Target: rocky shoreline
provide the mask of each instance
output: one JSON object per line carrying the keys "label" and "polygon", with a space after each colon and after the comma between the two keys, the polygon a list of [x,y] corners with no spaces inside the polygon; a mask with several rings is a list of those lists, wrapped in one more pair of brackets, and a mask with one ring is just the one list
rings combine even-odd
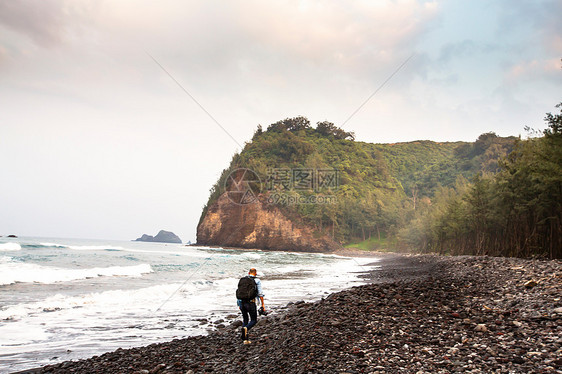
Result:
{"label": "rocky shoreline", "polygon": [[289,304],[284,311],[263,317],[251,333],[252,345],[243,345],[239,337],[239,320],[206,336],[200,336],[125,350],[121,349],[85,360],[70,362],[29,370],[24,373],[212,373],[452,373],[457,372],[562,373],[562,262],[558,260],[548,261],[466,256],[458,257],[442,257],[429,255],[405,256],[385,254],[380,269],[361,274],[372,283],[333,294],[317,302]]}

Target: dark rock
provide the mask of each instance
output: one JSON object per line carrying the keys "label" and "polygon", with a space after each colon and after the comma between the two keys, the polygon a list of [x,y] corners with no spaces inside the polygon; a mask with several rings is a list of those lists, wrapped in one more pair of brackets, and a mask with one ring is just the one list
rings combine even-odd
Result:
{"label": "dark rock", "polygon": [[154,237],[150,235],[144,234],[141,237],[136,239],[135,241],[153,242],[154,241]]}
{"label": "dark rock", "polygon": [[144,234],[139,238],[138,238],[134,241],[152,242],[175,243],[181,244],[182,242],[180,238],[172,232],[167,231],[163,230],[160,230],[158,234],[154,237],[150,235]]}
{"label": "dark rock", "polygon": [[160,363],[162,364],[159,364],[150,371],[150,374],[154,374],[158,373],[164,369],[166,368],[166,364]]}
{"label": "dark rock", "polygon": [[517,356],[515,357],[513,357],[512,362],[516,364],[524,364],[525,362],[526,361],[522,358]]}

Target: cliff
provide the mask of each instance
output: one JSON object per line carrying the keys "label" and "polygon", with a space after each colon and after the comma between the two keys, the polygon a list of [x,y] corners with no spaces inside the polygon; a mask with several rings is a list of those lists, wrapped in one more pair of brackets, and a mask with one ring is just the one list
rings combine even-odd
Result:
{"label": "cliff", "polygon": [[163,230],[160,230],[158,234],[154,237],[150,235],[144,234],[139,238],[138,238],[134,241],[153,242],[174,243],[181,244],[182,242],[180,238],[172,232],[167,231]]}
{"label": "cliff", "polygon": [[[476,175],[497,173],[504,157],[513,150],[515,138],[503,138],[491,133],[482,134],[475,142],[456,142],[444,143],[423,140],[405,143],[378,144],[355,141],[353,135],[328,122],[320,122],[314,129],[305,117],[297,117],[283,120],[270,125],[265,131],[259,126],[254,135],[239,154],[235,154],[210,191],[210,196],[202,212],[198,227],[198,244],[205,244],[252,248],[312,251],[325,251],[343,244],[365,243],[365,248],[386,247],[400,243],[417,249],[425,237],[420,229],[411,230],[412,223],[420,223],[419,215],[427,213],[431,207],[439,207],[439,199],[448,196],[443,191],[451,191],[466,185]],[[243,199],[251,199],[254,195],[269,196],[274,203],[239,206],[228,202],[222,194],[226,192]]]}
{"label": "cliff", "polygon": [[305,251],[310,252],[325,252],[338,249],[340,246],[330,238],[325,236],[318,237],[309,226],[292,221],[283,214],[276,206],[264,203],[262,199],[250,204],[241,205],[233,203],[225,192],[213,203],[209,206],[205,215],[197,228],[197,245],[212,245],[273,250]]}

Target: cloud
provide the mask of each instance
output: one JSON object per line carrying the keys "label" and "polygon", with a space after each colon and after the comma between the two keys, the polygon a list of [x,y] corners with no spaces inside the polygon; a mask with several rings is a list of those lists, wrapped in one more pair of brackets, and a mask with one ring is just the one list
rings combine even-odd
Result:
{"label": "cloud", "polygon": [[[411,0],[372,2],[364,1],[345,3],[338,1],[232,1],[225,3],[171,0],[158,4],[144,1],[92,2],[85,0],[10,1],[0,0],[0,25],[28,38],[39,47],[50,48],[63,45],[78,55],[90,56],[94,54],[111,58],[118,56],[117,64],[139,65],[138,54],[130,51],[146,49],[181,78],[195,86],[206,87],[215,92],[220,89],[227,95],[239,90],[238,86],[262,88],[266,85],[275,89],[301,86],[305,88],[325,84],[324,89],[332,89],[343,84],[371,85],[384,79],[406,58],[415,52],[420,39],[436,26],[431,22],[440,12],[438,2],[423,2]],[[11,41],[15,47],[7,50],[12,54],[24,54],[22,44]],[[32,50],[24,52],[39,56],[40,52]]]}
{"label": "cloud", "polygon": [[562,55],[562,22],[560,22],[560,14],[562,14],[562,2],[558,1],[553,1],[551,4],[551,8],[547,19],[544,25],[544,31],[543,36],[546,47],[559,55]]}
{"label": "cloud", "polygon": [[[167,6],[157,7],[148,2],[107,2],[93,15],[92,28],[96,30],[95,37],[82,38],[80,48],[89,49],[87,53],[107,54],[81,63],[81,67],[109,57],[129,75],[133,70],[140,80],[162,76],[158,91],[171,82],[142,51],[147,50],[212,113],[242,111],[251,112],[256,122],[274,121],[287,116],[323,111],[330,120],[342,120],[350,113],[409,56],[416,52],[415,58],[385,88],[384,92],[403,91],[423,66],[423,56],[417,54],[419,41],[437,25],[433,22],[440,12],[437,2],[399,1],[341,3],[337,1],[279,1],[266,3],[258,1],[233,1],[225,3],[168,1]],[[330,103],[335,101],[343,105],[343,109]],[[116,77],[115,85],[124,77]]]}
{"label": "cloud", "polygon": [[493,43],[478,43],[472,40],[465,40],[458,42],[445,44],[441,49],[437,61],[443,64],[445,64],[455,59],[470,57],[479,54],[483,54],[492,53],[501,49],[500,45]]}
{"label": "cloud", "polygon": [[524,61],[512,66],[507,75],[508,81],[520,81],[526,79],[562,80],[562,61],[558,58],[552,58],[554,59]]}
{"label": "cloud", "polygon": [[416,1],[380,2],[360,2],[344,3],[337,1],[330,2],[308,2],[305,8],[295,1],[274,7],[267,6],[262,2],[257,2],[252,5],[252,11],[240,7],[238,13],[241,26],[245,29],[249,40],[277,55],[290,59],[291,61],[316,68],[329,67],[333,69],[359,69],[363,71],[376,64],[387,63],[393,64],[413,52],[417,41],[427,31],[429,22],[437,11],[435,6],[427,6]]}
{"label": "cloud", "polygon": [[562,14],[562,2],[555,0],[541,0],[532,2],[518,1],[502,1],[500,4],[501,10],[497,33],[501,34],[524,30],[528,41],[534,40],[525,47],[532,48],[541,47],[547,53],[562,54],[562,24],[560,21],[560,14]]}
{"label": "cloud", "polygon": [[439,11],[437,4],[409,0],[405,1],[366,2],[314,1],[305,2],[289,1],[272,2],[250,1],[233,1],[226,3],[209,3],[181,2],[175,3],[175,15],[156,9],[151,13],[151,7],[144,3],[135,4],[133,16],[122,10],[119,4],[107,3],[101,13],[104,29],[117,37],[127,35],[126,40],[143,46],[168,63],[182,68],[184,74],[196,79],[202,75],[212,73],[217,80],[226,77],[254,75],[258,78],[279,85],[288,85],[297,80],[315,78],[320,74],[330,79],[345,75],[362,81],[380,71],[387,72],[386,67],[394,68],[416,50],[417,42],[433,27],[431,21]]}
{"label": "cloud", "polygon": [[4,61],[8,59],[8,53],[6,49],[0,45],[0,65],[2,65]]}
{"label": "cloud", "polygon": [[20,0],[16,1],[6,0],[0,0],[0,25],[12,31],[26,36],[38,46],[48,48],[56,46],[74,37],[78,36],[91,19],[99,6],[96,2],[88,0]]}
{"label": "cloud", "polygon": [[64,13],[60,2],[56,1],[40,1],[26,0],[18,1],[2,0],[0,3],[0,23],[5,26],[28,36],[38,44],[44,46],[51,46],[57,44],[63,39],[64,27]]}

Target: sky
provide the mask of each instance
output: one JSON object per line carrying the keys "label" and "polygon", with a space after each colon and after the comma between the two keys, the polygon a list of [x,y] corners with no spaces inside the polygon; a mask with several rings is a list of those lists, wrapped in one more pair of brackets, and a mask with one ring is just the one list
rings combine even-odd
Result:
{"label": "sky", "polygon": [[311,1],[71,0],[0,0],[0,235],[37,236],[128,240],[163,229],[175,232],[185,241],[195,241],[196,226],[210,189],[236,152],[250,139],[258,124],[264,127],[283,118],[304,115],[314,124],[325,119],[356,133],[357,141],[389,143],[426,139],[438,141],[474,141],[480,134],[491,131],[501,136],[525,136],[524,126],[544,129],[543,114],[555,111],[554,105],[562,101],[562,41],[562,1],[413,1]]}

